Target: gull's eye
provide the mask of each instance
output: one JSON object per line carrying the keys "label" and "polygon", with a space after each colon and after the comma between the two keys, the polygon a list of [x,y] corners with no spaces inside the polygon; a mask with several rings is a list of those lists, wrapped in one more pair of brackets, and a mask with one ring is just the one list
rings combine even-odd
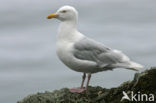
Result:
{"label": "gull's eye", "polygon": [[60,12],[65,13],[68,11],[64,10]]}

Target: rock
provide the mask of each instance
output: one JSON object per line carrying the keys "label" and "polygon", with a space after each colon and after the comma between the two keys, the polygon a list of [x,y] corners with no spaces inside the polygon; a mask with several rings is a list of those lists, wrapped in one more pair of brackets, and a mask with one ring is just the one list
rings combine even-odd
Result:
{"label": "rock", "polygon": [[[96,87],[89,87],[88,90],[82,93],[73,93],[69,92],[68,88],[64,88],[60,90],[56,90],[52,92],[39,93],[27,96],[27,97],[16,103],[137,103],[149,103],[146,101],[155,100],[155,102],[151,102],[153,103],[156,103],[156,98],[156,97],[153,98],[152,95],[150,95],[148,94],[152,94],[155,96],[156,96],[156,67],[154,67],[149,70],[147,70],[141,73],[136,73],[133,80],[131,81],[125,82],[118,87],[109,89],[106,89],[98,86]],[[131,100],[130,101],[125,99],[122,102],[121,99],[123,96],[123,90],[128,95]],[[136,96],[133,101],[131,97],[132,96],[132,91],[133,93],[138,95]],[[140,98],[142,97],[141,95],[143,94],[147,94],[148,97]]]}

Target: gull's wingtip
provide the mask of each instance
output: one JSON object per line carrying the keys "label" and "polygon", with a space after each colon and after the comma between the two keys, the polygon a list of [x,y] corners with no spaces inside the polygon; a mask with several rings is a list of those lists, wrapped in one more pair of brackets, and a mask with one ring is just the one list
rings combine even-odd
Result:
{"label": "gull's wingtip", "polygon": [[144,66],[140,64],[134,62],[130,62],[130,67],[126,69],[130,69],[133,70],[138,71],[144,68]]}

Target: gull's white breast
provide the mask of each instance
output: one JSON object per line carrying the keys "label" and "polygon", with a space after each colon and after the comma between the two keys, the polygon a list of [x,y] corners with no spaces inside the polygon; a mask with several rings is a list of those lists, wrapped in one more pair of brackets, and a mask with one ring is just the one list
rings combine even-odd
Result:
{"label": "gull's white breast", "polygon": [[59,38],[61,39],[58,38],[57,42],[56,46],[57,44],[57,54],[60,60],[67,66],[71,69],[79,72],[84,72],[88,73],[92,72],[92,69],[94,72],[96,65],[97,64],[91,61],[83,60],[82,60],[75,58],[73,54],[74,44],[76,42],[82,39],[84,36],[78,33],[77,34],[77,38],[76,35],[71,37],[75,37],[71,39],[68,38],[64,39]]}

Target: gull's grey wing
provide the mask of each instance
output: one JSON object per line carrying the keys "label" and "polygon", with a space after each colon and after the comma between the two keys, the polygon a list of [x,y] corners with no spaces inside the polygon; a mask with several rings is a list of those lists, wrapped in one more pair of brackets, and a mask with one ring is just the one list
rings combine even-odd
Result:
{"label": "gull's grey wing", "polygon": [[122,57],[126,57],[127,60],[129,58],[119,51],[115,50],[113,50],[111,49],[106,47],[102,44],[95,41],[91,39],[85,38],[83,38],[83,39],[79,41],[74,44],[74,49],[73,53],[76,58],[78,59],[92,61],[97,63],[97,67],[98,66],[102,68],[107,67],[111,67],[111,65],[116,63],[120,63],[124,61],[123,59],[125,59]]}

